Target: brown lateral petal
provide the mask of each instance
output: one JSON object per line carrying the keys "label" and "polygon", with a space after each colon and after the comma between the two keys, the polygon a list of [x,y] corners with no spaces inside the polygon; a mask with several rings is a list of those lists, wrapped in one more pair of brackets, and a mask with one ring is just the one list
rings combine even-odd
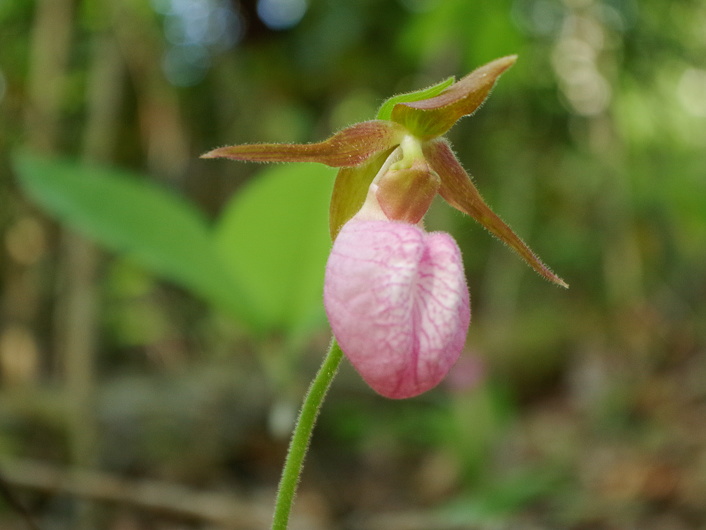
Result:
{"label": "brown lateral petal", "polygon": [[391,116],[392,121],[399,123],[420,139],[427,140],[441,136],[446,132],[461,118],[473,113],[485,100],[500,75],[511,66],[517,59],[517,55],[511,55],[491,62],[473,71],[436,96],[428,99],[398,104],[393,108]]}
{"label": "brown lateral petal", "polygon": [[437,174],[431,170],[427,162],[421,159],[414,161],[411,167],[399,169],[391,169],[384,173],[377,182],[379,186],[376,194],[380,207],[386,216],[390,219],[402,221],[412,224],[418,223],[428,211],[432,201],[439,191],[440,180]]}
{"label": "brown lateral petal", "polygon": [[307,144],[245,144],[219,148],[202,155],[202,158],[227,158],[235,160],[259,162],[318,162],[334,167],[350,167],[358,165],[380,151],[385,150],[398,143],[404,131],[400,126],[388,121],[375,120],[359,123],[342,130],[323,142]]}
{"label": "brown lateral petal", "polygon": [[448,203],[462,212],[472,217],[493,234],[519,254],[532,268],[545,278],[563,287],[568,288],[568,284],[550,270],[531,250],[490,208],[484,201],[470,178],[458,161],[445,140],[438,140],[424,145],[424,154],[431,166],[441,179],[440,194]]}
{"label": "brown lateral petal", "polygon": [[331,239],[335,240],[338,233],[345,223],[353,217],[362,207],[368,192],[369,186],[383,165],[394,149],[394,147],[373,156],[363,164],[356,167],[345,167],[340,169],[335,180],[330,206],[330,212],[329,219]]}

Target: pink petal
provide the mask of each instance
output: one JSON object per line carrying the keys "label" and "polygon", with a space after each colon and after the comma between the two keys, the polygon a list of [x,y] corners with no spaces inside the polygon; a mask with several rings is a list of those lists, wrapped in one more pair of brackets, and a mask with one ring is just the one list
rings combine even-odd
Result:
{"label": "pink petal", "polygon": [[464,346],[470,319],[470,302],[460,252],[453,238],[445,233],[426,233],[416,225],[390,221],[362,221],[354,218],[342,228],[335,242],[327,265],[324,292],[324,301],[332,330],[344,352],[366,382],[379,393],[389,398],[406,398],[415,396],[434,387],[442,380],[459,356]]}

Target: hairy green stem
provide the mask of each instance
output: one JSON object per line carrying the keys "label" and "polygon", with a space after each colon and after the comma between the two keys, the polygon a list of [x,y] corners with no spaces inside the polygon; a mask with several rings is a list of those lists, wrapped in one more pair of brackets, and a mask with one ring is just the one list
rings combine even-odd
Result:
{"label": "hairy green stem", "polygon": [[337,371],[343,355],[341,350],[335,339],[333,339],[329,350],[306,395],[293,433],[278,489],[272,526],[272,530],[286,530],[294,498],[315,423],[326,394]]}

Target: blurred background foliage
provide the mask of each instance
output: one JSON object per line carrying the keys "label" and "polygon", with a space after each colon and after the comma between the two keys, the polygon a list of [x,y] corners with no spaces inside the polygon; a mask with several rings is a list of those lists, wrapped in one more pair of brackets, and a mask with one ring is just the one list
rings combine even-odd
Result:
{"label": "blurred background foliage", "polygon": [[473,318],[466,352],[445,385],[419,398],[399,403],[378,398],[346,365],[335,382],[317,429],[295,510],[294,529],[594,528],[689,529],[706,526],[706,6],[701,0],[357,0],[0,0],[0,425],[0,527],[24,529],[20,505],[44,528],[171,529],[266,528],[293,416],[330,339],[320,302],[322,268],[328,250],[326,212],[333,171],[319,166],[260,166],[197,158],[215,146],[245,142],[316,141],[353,122],[371,119],[384,98],[465,73],[497,57],[517,52],[521,59],[503,78],[484,107],[449,133],[456,151],[490,204],[572,287],[567,292],[548,285],[470,220],[436,203],[427,225],[452,232],[462,248],[472,296]]}

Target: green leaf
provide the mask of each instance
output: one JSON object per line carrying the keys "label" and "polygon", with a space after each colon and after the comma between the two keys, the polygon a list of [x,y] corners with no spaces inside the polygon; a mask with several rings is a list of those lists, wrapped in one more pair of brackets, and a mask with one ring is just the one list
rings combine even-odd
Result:
{"label": "green leaf", "polygon": [[390,120],[394,106],[399,103],[412,102],[433,97],[439,94],[454,83],[455,78],[452,76],[432,86],[417,91],[396,95],[386,100],[381,106],[377,115],[377,120]]}
{"label": "green leaf", "polygon": [[248,294],[267,329],[298,333],[323,320],[322,292],[325,266],[330,247],[328,232],[328,208],[335,171],[317,164],[306,163],[271,167],[262,172],[231,200],[216,228],[216,241],[222,257]]}
{"label": "green leaf", "polygon": [[254,326],[254,321],[243,293],[224,267],[213,244],[209,228],[201,213],[183,199],[159,188],[146,180],[117,169],[43,157],[20,152],[14,158],[14,167],[24,191],[36,202],[61,221],[113,251],[126,254],[150,270],[192,291]]}

